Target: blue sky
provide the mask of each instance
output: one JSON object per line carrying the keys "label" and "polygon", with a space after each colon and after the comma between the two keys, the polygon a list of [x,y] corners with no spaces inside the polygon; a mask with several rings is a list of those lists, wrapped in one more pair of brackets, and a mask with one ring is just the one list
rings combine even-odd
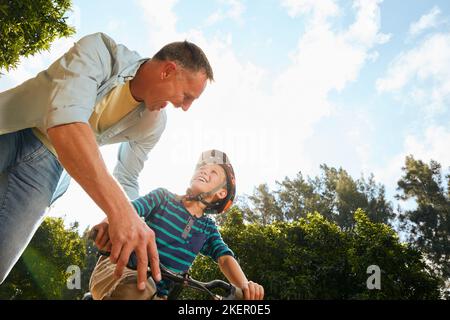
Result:
{"label": "blue sky", "polygon": [[[189,1],[162,0],[120,1],[73,1],[74,8],[69,20],[77,28],[77,35],[56,41],[50,51],[23,60],[19,68],[0,78],[0,91],[20,83],[46,67],[83,35],[101,31],[144,56],[151,56],[164,44],[173,41],[187,39],[200,45],[208,56],[215,72],[216,81],[208,85],[203,95],[187,113],[169,108],[166,132],[151,154],[140,180],[142,194],[161,186],[183,194],[199,152],[209,148],[221,149],[229,154],[237,172],[238,194],[250,194],[255,186],[265,182],[271,185],[287,176],[293,177],[298,171],[311,176],[318,174],[320,164],[344,168],[356,178],[374,173],[376,181],[385,184],[391,201],[406,155],[411,153],[424,161],[437,160],[445,167],[450,166],[450,5],[449,1],[391,0],[338,1],[332,0],[279,0],[243,1],[239,0]],[[50,209],[50,215],[65,216],[68,221],[79,220],[82,226],[92,225],[102,218],[102,213],[74,182],[68,193]],[[114,165],[117,146],[102,147],[103,154],[110,170]]]}

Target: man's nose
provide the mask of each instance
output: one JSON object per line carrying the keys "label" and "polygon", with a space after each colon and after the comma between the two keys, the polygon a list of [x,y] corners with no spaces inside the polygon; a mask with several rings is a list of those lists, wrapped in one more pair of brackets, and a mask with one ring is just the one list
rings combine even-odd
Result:
{"label": "man's nose", "polygon": [[181,107],[183,111],[188,111],[192,104],[193,103],[183,103]]}

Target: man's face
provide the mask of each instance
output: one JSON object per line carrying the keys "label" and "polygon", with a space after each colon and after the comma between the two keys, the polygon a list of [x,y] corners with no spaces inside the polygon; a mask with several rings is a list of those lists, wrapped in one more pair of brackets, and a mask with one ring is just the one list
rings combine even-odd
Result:
{"label": "man's face", "polygon": [[[191,180],[191,189],[194,193],[201,192],[208,192],[220,185],[226,181],[226,177],[224,169],[220,165],[214,164],[209,164],[200,167],[194,174]],[[216,192],[216,195],[221,198],[225,198],[227,193],[225,185],[224,188]]]}
{"label": "man's face", "polygon": [[168,103],[173,104],[175,108],[180,108],[185,111],[189,109],[194,101],[196,99],[201,95],[205,88],[207,83],[207,78],[205,73],[201,71],[195,72],[185,69],[171,62],[166,64],[164,68],[162,68],[158,79],[147,89],[144,99],[145,103],[148,109],[152,111],[158,111],[166,107]]}

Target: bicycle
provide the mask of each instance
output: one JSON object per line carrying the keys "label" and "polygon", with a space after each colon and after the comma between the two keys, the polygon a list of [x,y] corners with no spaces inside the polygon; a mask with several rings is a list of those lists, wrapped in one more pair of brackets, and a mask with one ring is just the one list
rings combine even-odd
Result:
{"label": "bicycle", "polygon": [[[172,281],[175,285],[171,289],[167,298],[169,300],[177,300],[184,288],[191,288],[208,294],[212,300],[243,300],[243,294],[242,289],[224,281],[218,279],[207,282],[202,282],[194,279],[189,275],[189,271],[182,273],[176,273],[168,269],[160,264],[161,275],[162,279]],[[133,270],[137,270],[137,257],[133,251],[126,266]],[[93,229],[89,235],[89,239],[95,241],[97,233],[97,230]],[[98,250],[97,256],[108,256],[111,254],[106,251]],[[221,289],[225,291],[225,295],[220,295],[213,292],[213,290]],[[93,300],[90,293],[86,293],[83,298],[83,300]],[[147,273],[147,277],[151,276],[150,268],[148,266]]]}

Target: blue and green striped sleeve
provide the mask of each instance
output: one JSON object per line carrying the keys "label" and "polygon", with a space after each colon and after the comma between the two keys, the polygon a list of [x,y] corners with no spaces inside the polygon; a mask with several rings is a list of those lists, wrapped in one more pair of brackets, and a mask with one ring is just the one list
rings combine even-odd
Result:
{"label": "blue and green striped sleeve", "polygon": [[158,208],[161,204],[166,198],[166,191],[162,188],[158,188],[143,196],[136,199],[131,202],[139,216],[144,218],[147,222],[154,211],[154,209]]}
{"label": "blue and green striped sleeve", "polygon": [[200,251],[200,253],[211,258],[216,262],[217,262],[220,257],[225,255],[229,255],[235,257],[233,251],[225,243],[215,225],[213,225],[213,229],[202,248]]}

